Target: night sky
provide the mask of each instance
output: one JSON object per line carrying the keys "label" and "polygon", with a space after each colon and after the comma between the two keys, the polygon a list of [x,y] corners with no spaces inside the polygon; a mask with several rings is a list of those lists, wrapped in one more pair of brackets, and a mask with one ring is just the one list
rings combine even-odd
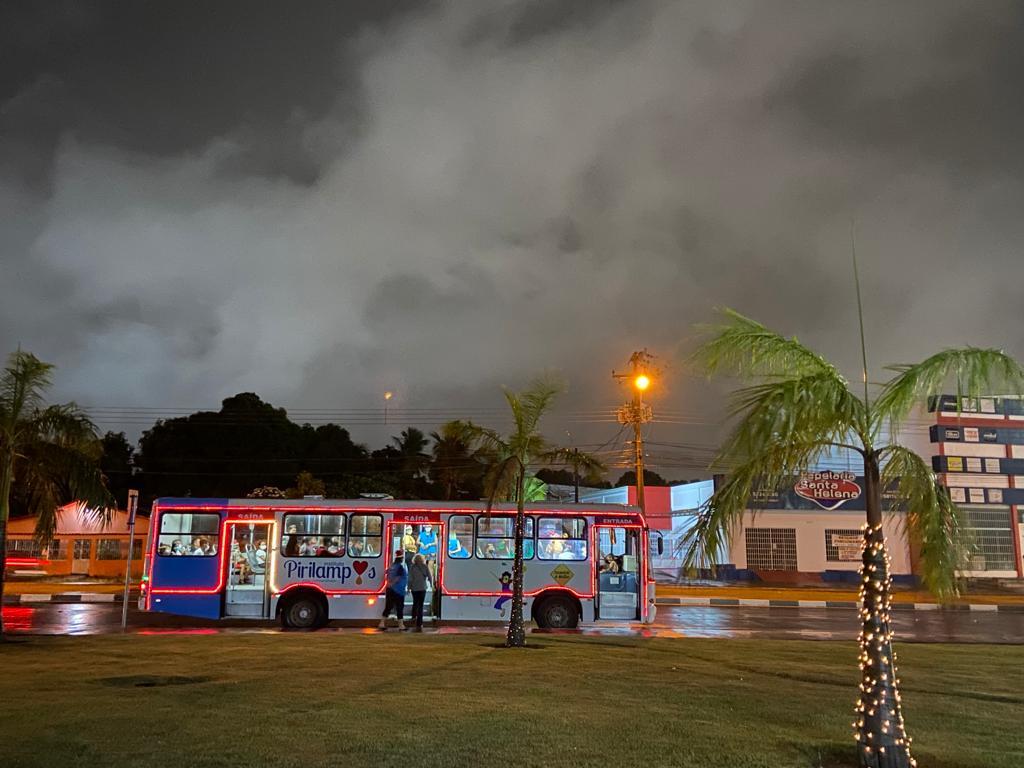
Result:
{"label": "night sky", "polygon": [[[572,429],[591,442],[610,439],[618,427],[567,413],[610,408],[625,395],[608,374],[645,344],[665,366],[655,405],[671,418],[652,429],[664,441],[711,443],[719,410],[718,388],[696,382],[680,359],[716,305],[729,305],[834,355],[854,379],[859,351],[850,260],[851,221],[862,267],[869,354],[879,380],[882,364],[916,360],[942,347],[971,343],[1024,354],[1022,257],[1024,157],[1024,6],[1014,2],[555,2],[89,2],[0,4],[0,352],[21,346],[58,365],[54,395],[92,406],[210,408],[237,391],[252,391],[289,408],[373,408],[393,389],[396,407],[450,410],[499,405],[500,385],[518,386],[543,369],[559,369],[571,385],[552,435]],[[356,430],[357,436],[376,442],[386,431]]]}

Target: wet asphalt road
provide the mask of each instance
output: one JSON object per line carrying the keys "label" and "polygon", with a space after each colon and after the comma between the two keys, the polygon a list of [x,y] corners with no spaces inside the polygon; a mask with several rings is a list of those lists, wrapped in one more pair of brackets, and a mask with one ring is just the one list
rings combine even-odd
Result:
{"label": "wet asphalt road", "polygon": [[[644,637],[759,638],[827,640],[853,640],[857,633],[857,611],[848,609],[826,609],[743,607],[661,606],[658,613],[658,621],[650,627],[624,623],[584,629],[582,634],[606,634]],[[1024,643],[1024,612],[897,611],[892,615],[898,640],[905,642]],[[81,604],[4,605],[4,619],[7,630],[13,634],[101,634],[120,632],[121,608],[119,604]],[[153,613],[142,613],[131,607],[129,613],[129,631],[141,633],[168,632],[279,632],[278,624],[269,622],[217,622]],[[503,632],[503,627],[458,625],[429,630],[441,633]],[[347,626],[334,622],[323,632],[368,631],[366,626]]]}

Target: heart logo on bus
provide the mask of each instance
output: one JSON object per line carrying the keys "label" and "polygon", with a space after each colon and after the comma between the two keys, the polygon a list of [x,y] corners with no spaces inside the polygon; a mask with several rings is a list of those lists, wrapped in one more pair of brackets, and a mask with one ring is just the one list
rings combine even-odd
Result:
{"label": "heart logo on bus", "polygon": [[367,569],[369,565],[368,561],[357,560],[352,563],[352,567],[357,575],[356,583],[357,585],[362,583],[362,575]]}

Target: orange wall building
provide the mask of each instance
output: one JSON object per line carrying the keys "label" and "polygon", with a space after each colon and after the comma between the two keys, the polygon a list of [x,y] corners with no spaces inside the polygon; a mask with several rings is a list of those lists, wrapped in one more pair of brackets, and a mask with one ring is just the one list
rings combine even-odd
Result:
{"label": "orange wall building", "polygon": [[[127,561],[128,545],[128,513],[122,510],[113,511],[108,522],[98,519],[79,504],[70,504],[58,510],[56,536],[47,549],[40,548],[34,537],[36,518],[18,518],[9,520],[7,531],[7,552],[9,558],[41,558],[41,568],[51,575],[59,576],[78,575],[100,578],[123,578]],[[136,520],[132,562],[132,577],[140,577],[148,529],[148,519],[140,515]],[[11,571],[17,571],[18,567],[12,564]]]}

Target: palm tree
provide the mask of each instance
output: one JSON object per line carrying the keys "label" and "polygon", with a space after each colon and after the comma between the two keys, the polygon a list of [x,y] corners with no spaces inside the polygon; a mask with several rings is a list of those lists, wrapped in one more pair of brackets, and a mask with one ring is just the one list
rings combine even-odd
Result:
{"label": "palm tree", "polygon": [[[56,514],[60,504],[78,500],[105,516],[112,500],[105,486],[99,466],[101,447],[95,427],[74,404],[45,406],[43,396],[50,383],[51,365],[42,362],[32,354],[20,350],[11,354],[0,376],[0,599],[3,592],[3,574],[6,556],[6,526],[10,511],[12,494],[16,483],[28,510],[37,516],[36,536],[45,545],[52,539],[56,526]],[[0,615],[0,638],[3,638],[3,623]]]}
{"label": "palm tree", "polygon": [[403,430],[400,435],[392,437],[392,446],[387,446],[395,455],[400,473],[398,482],[400,486],[402,495],[407,498],[417,498],[416,489],[417,481],[424,472],[430,460],[425,452],[428,443],[424,433],[416,427],[410,427]]}
{"label": "palm tree", "polygon": [[561,383],[549,378],[538,378],[520,393],[506,391],[505,396],[512,412],[514,429],[504,438],[495,431],[468,422],[464,423],[465,436],[472,440],[489,459],[486,480],[489,511],[496,497],[506,496],[514,498],[517,504],[514,531],[514,556],[512,576],[512,605],[505,647],[522,647],[526,645],[523,611],[523,548],[525,528],[525,510],[528,470],[529,466],[538,462],[548,462],[557,459],[558,452],[552,448],[538,431],[540,420],[557,395],[564,389]]}
{"label": "palm tree", "polygon": [[909,537],[919,545],[923,583],[943,600],[958,593],[957,569],[966,559],[959,512],[922,457],[890,439],[913,408],[950,385],[969,398],[1000,391],[1022,392],[1024,371],[1016,361],[996,349],[947,349],[915,365],[891,366],[894,375],[870,400],[865,356],[863,397],[853,393],[836,366],[792,337],[788,339],[733,311],[724,310],[724,323],[714,327],[695,357],[709,374],[728,373],[755,382],[734,394],[732,416],[738,420],[716,459],[730,474],[699,515],[686,543],[686,566],[711,565],[748,508],[757,489],[782,487],[835,449],[857,453],[863,461],[866,520],[862,559],[860,658],[862,677],[855,725],[860,765],[875,768],[907,768],[914,765],[903,722],[890,623],[890,574],[882,523],[882,491],[893,493],[898,507],[904,511]]}
{"label": "palm tree", "polygon": [[431,432],[430,437],[433,442],[431,473],[435,482],[441,486],[444,500],[451,500],[459,497],[474,476],[473,469],[482,470],[482,465],[478,461],[473,446],[473,437],[463,421],[453,420],[444,424],[439,432]]}

